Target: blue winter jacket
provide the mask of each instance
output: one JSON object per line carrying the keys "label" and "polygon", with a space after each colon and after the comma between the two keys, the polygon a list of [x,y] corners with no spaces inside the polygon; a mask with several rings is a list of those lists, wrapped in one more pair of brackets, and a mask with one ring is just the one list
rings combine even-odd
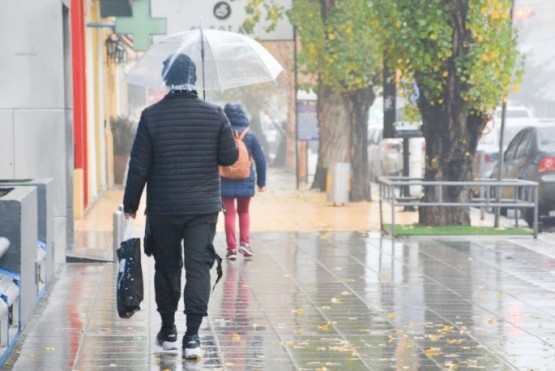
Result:
{"label": "blue winter jacket", "polygon": [[[255,193],[255,184],[261,187],[265,187],[266,183],[266,163],[264,153],[256,136],[250,129],[243,139],[252,160],[250,174],[249,178],[236,180],[231,179],[221,178],[221,191],[222,197],[252,197]],[[249,126],[249,122],[241,105],[229,103],[225,106],[224,111],[230,121],[232,128],[240,133]]]}

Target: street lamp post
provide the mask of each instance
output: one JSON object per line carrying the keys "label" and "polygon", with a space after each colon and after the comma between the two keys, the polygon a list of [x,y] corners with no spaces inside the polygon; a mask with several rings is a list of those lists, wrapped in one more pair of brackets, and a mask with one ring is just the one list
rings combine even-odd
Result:
{"label": "street lamp post", "polygon": [[[503,146],[506,116],[506,100],[504,96],[501,108],[501,120],[499,144],[498,161],[498,170],[497,179],[499,182],[502,180],[504,167]],[[494,227],[497,228],[499,227],[500,212],[500,208],[498,206],[495,210],[494,221]],[[512,30],[513,24],[514,0],[512,0],[510,10],[510,26]],[[500,199],[500,187],[496,195],[496,202],[499,203]]]}

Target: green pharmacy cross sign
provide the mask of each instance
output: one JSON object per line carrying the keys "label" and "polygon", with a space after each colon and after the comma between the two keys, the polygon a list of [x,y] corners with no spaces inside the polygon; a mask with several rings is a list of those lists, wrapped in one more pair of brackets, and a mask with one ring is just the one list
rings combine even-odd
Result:
{"label": "green pharmacy cross sign", "polygon": [[144,51],[148,49],[151,43],[150,36],[154,34],[159,34],[164,35],[167,33],[166,28],[166,18],[152,18],[150,10],[150,0],[134,0],[132,7],[132,17],[117,17],[116,21],[115,30],[117,34],[133,34],[133,49],[136,51]]}

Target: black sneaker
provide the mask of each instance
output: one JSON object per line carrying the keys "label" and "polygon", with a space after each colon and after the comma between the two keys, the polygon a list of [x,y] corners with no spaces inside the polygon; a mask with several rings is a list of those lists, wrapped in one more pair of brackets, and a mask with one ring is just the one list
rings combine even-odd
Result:
{"label": "black sneaker", "polygon": [[234,251],[228,251],[226,255],[226,258],[229,260],[236,260],[237,258],[237,253]]}
{"label": "black sneaker", "polygon": [[242,253],[244,257],[249,257],[253,256],[253,252],[249,244],[243,243],[241,245],[240,243],[239,252],[241,252]]}
{"label": "black sneaker", "polygon": [[175,324],[170,326],[162,326],[160,330],[157,335],[157,345],[158,345],[167,351],[172,350],[177,350],[177,332]]}
{"label": "black sneaker", "polygon": [[184,358],[189,359],[197,359],[201,357],[201,351],[200,340],[198,335],[192,335],[188,336],[183,336],[183,354]]}

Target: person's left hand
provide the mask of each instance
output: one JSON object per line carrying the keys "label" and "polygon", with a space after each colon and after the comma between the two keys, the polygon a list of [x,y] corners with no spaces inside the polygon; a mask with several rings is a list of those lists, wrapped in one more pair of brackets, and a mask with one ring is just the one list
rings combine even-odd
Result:
{"label": "person's left hand", "polygon": [[127,212],[125,213],[124,214],[126,218],[127,219],[131,219],[129,218],[135,219],[136,217],[136,212],[128,213]]}

